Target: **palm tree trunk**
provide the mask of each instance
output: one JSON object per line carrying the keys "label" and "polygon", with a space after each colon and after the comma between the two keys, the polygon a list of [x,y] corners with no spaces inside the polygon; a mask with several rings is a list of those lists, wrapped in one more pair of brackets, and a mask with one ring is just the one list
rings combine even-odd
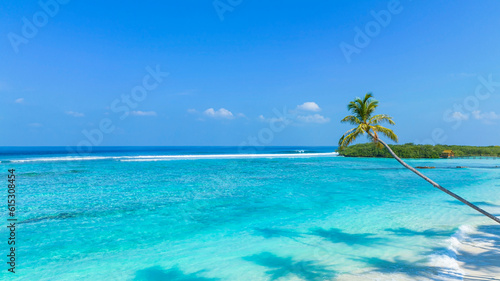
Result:
{"label": "palm tree trunk", "polygon": [[419,176],[431,184],[435,187],[448,194],[465,204],[500,224],[500,219],[487,212],[471,203],[458,195],[445,188],[441,186],[412,167],[400,159],[385,142],[375,137],[371,132],[367,132],[371,137],[381,143],[389,152],[399,163]]}

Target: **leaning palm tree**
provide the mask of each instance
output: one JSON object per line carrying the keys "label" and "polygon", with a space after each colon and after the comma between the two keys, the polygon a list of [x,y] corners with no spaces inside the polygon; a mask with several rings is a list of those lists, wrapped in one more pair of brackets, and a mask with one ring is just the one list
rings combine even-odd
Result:
{"label": "leaning palm tree", "polygon": [[346,116],[341,122],[346,122],[356,126],[356,127],[349,130],[339,139],[339,150],[342,150],[353,142],[360,136],[366,133],[368,138],[379,147],[385,147],[389,152],[399,163],[419,176],[437,188],[455,198],[479,212],[485,215],[500,224],[500,219],[469,202],[456,194],[444,188],[421,173],[400,159],[385,142],[380,139],[380,135],[383,135],[396,142],[398,141],[398,137],[392,130],[382,126],[379,124],[386,123],[393,125],[396,124],[390,116],[383,114],[373,115],[374,112],[378,105],[378,101],[373,99],[373,95],[369,92],[363,99],[357,98],[348,104],[348,110],[352,112],[353,115]]}

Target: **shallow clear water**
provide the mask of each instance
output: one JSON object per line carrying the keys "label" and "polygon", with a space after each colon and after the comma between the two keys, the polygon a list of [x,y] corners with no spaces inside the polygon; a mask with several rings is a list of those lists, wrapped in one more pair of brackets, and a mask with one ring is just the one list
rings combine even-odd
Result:
{"label": "shallow clear water", "polygon": [[[375,159],[335,157],[330,154],[322,157],[265,156],[250,158],[246,156],[226,159],[216,156],[205,159],[162,158],[163,155],[210,155],[243,153],[236,148],[160,148],[145,150],[98,151],[89,155],[56,154],[38,149],[36,153],[3,148],[0,160],[5,176],[7,169],[16,168],[18,205],[17,271],[14,280],[333,280],[357,276],[365,280],[393,274],[394,278],[416,280],[438,276],[455,268],[452,260],[439,258],[449,249],[450,239],[462,225],[475,226],[491,222],[403,168],[394,159]],[[413,166],[437,166],[423,172],[435,181],[496,214],[500,213],[500,161],[481,159],[407,160]],[[256,153],[276,154],[333,152],[334,148],[287,148],[265,148]],[[3,269],[0,279],[13,276]],[[7,238],[7,229],[1,228],[0,235]],[[0,214],[6,222],[6,211]],[[455,166],[468,166],[460,170]]]}

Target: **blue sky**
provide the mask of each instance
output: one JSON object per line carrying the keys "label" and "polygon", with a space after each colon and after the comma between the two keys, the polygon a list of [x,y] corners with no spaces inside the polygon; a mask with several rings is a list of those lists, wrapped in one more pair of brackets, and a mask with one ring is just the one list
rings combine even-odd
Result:
{"label": "blue sky", "polygon": [[324,1],[288,1],[284,4],[270,1],[223,0],[210,1],[63,1],[2,1],[0,5],[1,17],[0,64],[0,145],[242,145],[336,145],[339,138],[349,127],[338,121],[347,114],[346,103],[371,91],[380,102],[379,112],[393,116],[397,124],[393,128],[400,137],[400,142],[494,145],[500,144],[500,38],[498,34],[500,5],[498,1]]}

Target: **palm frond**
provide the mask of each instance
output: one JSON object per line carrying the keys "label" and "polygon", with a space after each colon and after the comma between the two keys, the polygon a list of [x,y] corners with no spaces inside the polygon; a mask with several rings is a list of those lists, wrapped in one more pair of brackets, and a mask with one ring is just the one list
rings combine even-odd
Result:
{"label": "palm frond", "polygon": [[392,130],[379,125],[374,125],[376,126],[371,126],[375,129],[373,130],[381,133],[390,139],[396,142],[398,142],[398,137]]}
{"label": "palm frond", "polygon": [[349,102],[348,106],[348,110],[355,114],[359,116],[362,110],[359,103],[356,101],[360,99],[358,98],[354,101]]}
{"label": "palm frond", "polygon": [[338,144],[339,148],[343,148],[344,147],[343,143],[346,137],[346,136],[350,135],[353,131],[357,129],[357,127],[353,128],[344,133],[344,134],[339,140]]}
{"label": "palm frond", "polygon": [[366,94],[365,95],[365,96],[363,100],[363,103],[366,103],[369,99],[373,98],[373,94],[370,92]]}
{"label": "palm frond", "polygon": [[392,125],[395,125],[395,123],[389,115],[383,114],[380,114],[373,116],[369,119],[369,123],[375,125],[385,122],[386,122]]}
{"label": "palm frond", "polygon": [[368,103],[366,105],[366,116],[368,120],[370,118],[372,114],[378,106],[378,101],[376,100],[370,99]]}
{"label": "palm frond", "polygon": [[358,127],[351,129],[348,131],[340,138],[339,143],[339,149],[342,149],[346,147],[356,140],[356,138],[365,133],[360,129],[359,125]]}
{"label": "palm frond", "polygon": [[353,125],[357,125],[361,123],[361,122],[356,116],[350,115],[348,116],[347,116],[343,119],[340,121],[343,123],[347,122]]}

